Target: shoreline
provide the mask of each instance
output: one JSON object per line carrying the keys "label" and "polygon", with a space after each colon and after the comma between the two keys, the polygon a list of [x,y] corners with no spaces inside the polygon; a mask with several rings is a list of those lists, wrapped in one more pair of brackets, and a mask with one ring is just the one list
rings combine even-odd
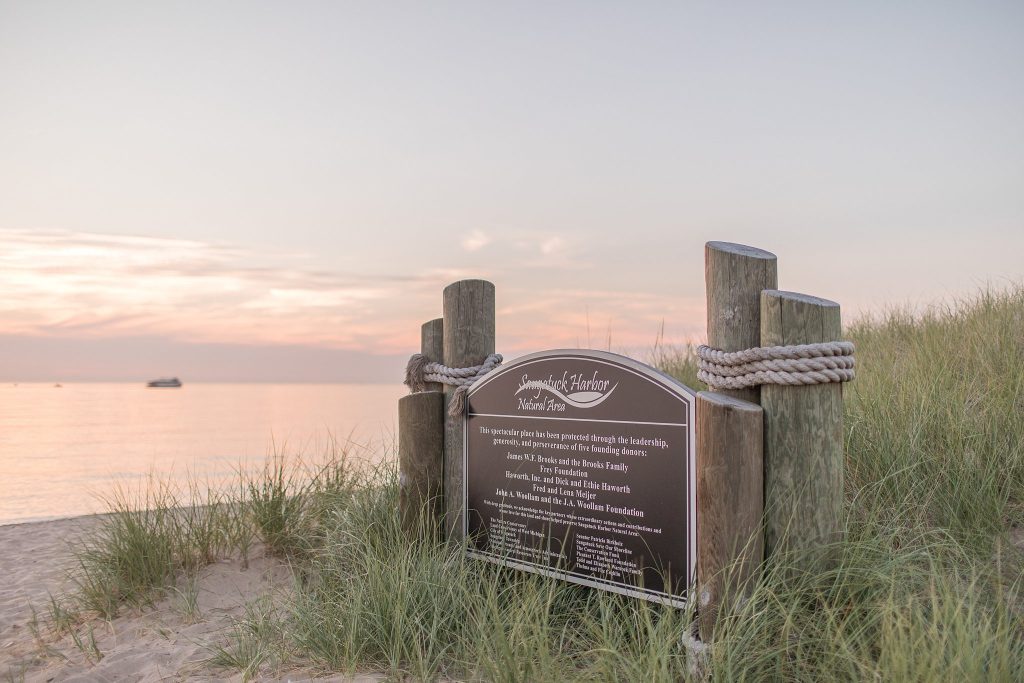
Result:
{"label": "shoreline", "polygon": [[46,524],[56,522],[62,522],[76,520],[83,520],[91,518],[100,518],[108,515],[112,513],[83,513],[50,517],[34,518],[29,518],[24,520],[20,520],[0,522],[0,531],[10,527],[40,524]]}

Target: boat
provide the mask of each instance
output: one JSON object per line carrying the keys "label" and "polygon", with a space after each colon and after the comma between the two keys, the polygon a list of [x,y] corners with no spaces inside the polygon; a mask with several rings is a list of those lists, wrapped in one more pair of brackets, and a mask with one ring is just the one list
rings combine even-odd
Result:
{"label": "boat", "polygon": [[176,377],[172,378],[163,378],[154,380],[147,383],[147,387],[164,388],[172,388],[181,387],[182,385],[181,381]]}

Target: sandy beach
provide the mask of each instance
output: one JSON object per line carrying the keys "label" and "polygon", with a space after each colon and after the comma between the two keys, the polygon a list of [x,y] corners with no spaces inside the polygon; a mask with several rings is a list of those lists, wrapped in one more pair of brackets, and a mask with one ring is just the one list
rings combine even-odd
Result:
{"label": "sandy beach", "polygon": [[[243,680],[239,671],[216,667],[209,662],[217,645],[226,645],[234,620],[243,616],[246,604],[290,589],[291,575],[283,562],[265,556],[261,548],[254,548],[247,569],[240,560],[224,560],[204,568],[196,578],[194,607],[184,597],[192,588],[183,584],[145,608],[125,608],[113,621],[93,620],[76,628],[85,647],[80,649],[69,634],[55,634],[49,626],[49,596],[68,590],[67,571],[74,561],[69,546],[97,523],[100,517],[90,516],[62,520],[0,526],[0,675],[5,680],[33,682],[62,681],[125,681],[129,682]],[[261,674],[252,681],[377,681],[382,677],[374,675],[351,677],[316,675],[316,671],[292,669]],[[90,629],[102,659],[90,654]]]}

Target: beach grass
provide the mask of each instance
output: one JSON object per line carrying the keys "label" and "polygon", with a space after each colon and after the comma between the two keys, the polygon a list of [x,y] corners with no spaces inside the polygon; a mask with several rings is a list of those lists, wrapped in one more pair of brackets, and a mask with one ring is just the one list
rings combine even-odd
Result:
{"label": "beach grass", "polygon": [[[262,471],[243,473],[232,491],[206,491],[207,506],[182,505],[191,499],[154,481],[142,494],[111,496],[112,513],[78,549],[77,592],[59,603],[59,619],[70,621],[70,614],[113,616],[122,605],[143,603],[217,557],[248,554],[256,541],[294,568],[294,589],[272,602],[256,601],[211,655],[211,665],[240,671],[247,678],[290,663],[339,672],[382,671],[396,679],[513,681],[704,680],[1024,681],[1024,607],[1020,540],[1024,522],[1024,289],[1012,287],[913,314],[897,310],[850,324],[846,333],[857,345],[858,379],[845,387],[846,480],[845,535],[832,550],[837,562],[826,569],[808,572],[784,556],[772,558],[749,592],[725,599],[714,640],[705,651],[692,642],[692,613],[467,559],[462,551],[436,542],[427,530],[415,540],[403,532],[397,516],[398,477],[393,458],[373,469],[354,467],[342,447],[314,465],[273,457]],[[653,360],[664,370],[696,386],[694,350],[657,345]]]}
{"label": "beach grass", "polygon": [[275,604],[269,596],[261,596],[245,606],[245,615],[240,619],[236,619],[224,644],[215,644],[210,648],[212,653],[210,664],[216,667],[238,670],[246,681],[259,673],[261,668],[273,662],[277,662],[286,657],[289,650],[281,630],[282,620],[278,617]]}
{"label": "beach grass", "polygon": [[[105,501],[110,513],[74,547],[77,566],[70,576],[77,590],[66,603],[65,609],[94,613],[104,618],[115,617],[122,605],[150,604],[155,590],[173,586],[182,574],[189,575],[239,547],[237,530],[241,525],[236,517],[245,514],[244,506],[214,487],[193,484],[188,491],[180,491],[165,482],[152,479],[140,489],[117,488]],[[192,504],[196,500],[207,501],[202,505]]]}

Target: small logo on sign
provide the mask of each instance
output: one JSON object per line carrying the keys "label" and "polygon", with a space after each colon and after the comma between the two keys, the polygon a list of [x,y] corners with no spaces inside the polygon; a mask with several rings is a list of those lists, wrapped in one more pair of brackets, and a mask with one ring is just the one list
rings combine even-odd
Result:
{"label": "small logo on sign", "polygon": [[[566,405],[586,409],[599,405],[613,393],[618,384],[610,386],[611,382],[600,378],[597,370],[588,376],[581,373],[571,374],[566,370],[562,376],[557,378],[551,373],[547,378],[533,379],[527,374],[523,374],[520,385],[515,392],[516,396],[523,392],[534,392],[532,396],[519,397],[519,409],[526,410],[563,412]],[[549,397],[542,397],[546,392]]]}

